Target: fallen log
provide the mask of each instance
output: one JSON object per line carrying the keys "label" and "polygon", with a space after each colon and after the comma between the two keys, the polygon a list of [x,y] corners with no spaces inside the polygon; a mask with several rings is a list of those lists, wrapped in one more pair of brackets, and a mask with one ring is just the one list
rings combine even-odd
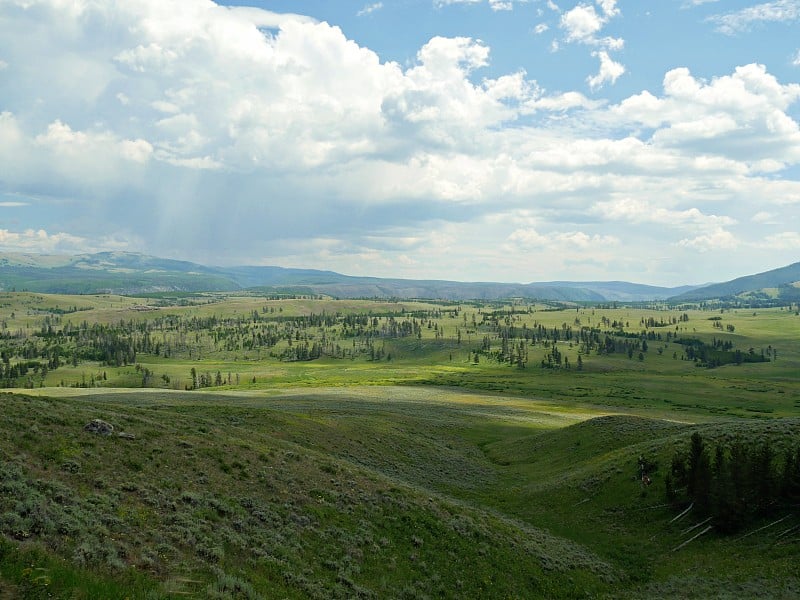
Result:
{"label": "fallen log", "polygon": [[736,540],[739,541],[748,537],[753,534],[769,528],[782,522],[789,518],[792,514],[789,514],[782,518],[769,524],[752,531],[744,535]]}
{"label": "fallen log", "polygon": [[682,531],[680,535],[682,536],[687,534],[693,530],[704,525],[710,521],[711,521],[712,517],[709,517],[703,521],[688,528],[683,531]]}
{"label": "fallen log", "polygon": [[686,509],[678,515],[671,520],[670,523],[672,523],[677,521],[687,514],[693,507],[694,503],[691,503],[687,509]]}
{"label": "fallen log", "polygon": [[688,540],[684,542],[672,550],[673,553],[681,549],[687,545],[691,542],[700,537],[712,529],[714,527],[710,525],[700,532]]}

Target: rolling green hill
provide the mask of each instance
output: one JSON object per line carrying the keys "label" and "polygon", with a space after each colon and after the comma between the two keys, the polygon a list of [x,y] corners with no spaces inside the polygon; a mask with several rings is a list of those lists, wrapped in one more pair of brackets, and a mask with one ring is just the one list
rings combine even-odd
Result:
{"label": "rolling green hill", "polygon": [[715,284],[685,292],[669,299],[673,301],[699,301],[732,297],[750,293],[758,293],[771,288],[775,288],[788,298],[800,297],[800,293],[796,292],[793,284],[800,281],[800,262],[783,267],[753,275],[738,278],[728,282]]}

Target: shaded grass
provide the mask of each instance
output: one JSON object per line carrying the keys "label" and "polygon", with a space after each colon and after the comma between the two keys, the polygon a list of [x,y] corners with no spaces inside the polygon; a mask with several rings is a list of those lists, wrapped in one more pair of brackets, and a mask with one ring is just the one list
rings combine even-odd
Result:
{"label": "shaded grass", "polygon": [[[409,423],[397,425],[399,434],[361,423],[398,445],[363,446],[355,429],[339,431],[335,422],[283,412],[273,407],[239,406],[218,396],[204,405],[191,404],[187,393],[176,406],[154,398],[120,395],[63,400],[2,396],[8,442],[2,444],[4,498],[1,509],[3,533],[26,545],[36,544],[76,565],[123,577],[134,568],[160,584],[164,593],[188,579],[201,591],[225,586],[231,576],[261,596],[322,597],[382,596],[413,597],[429,593],[447,596],[460,589],[459,595],[571,597],[580,590],[605,590],[609,565],[578,545],[557,538],[520,521],[457,502],[436,491],[456,475],[482,485],[479,455],[464,455],[462,468],[451,464],[456,452],[434,464],[429,461],[450,442],[434,433],[392,471],[389,458],[400,446]],[[137,436],[135,440],[98,437],[82,432],[82,424],[97,413]],[[415,465],[422,460],[432,465],[433,479]],[[334,454],[324,446],[338,447],[344,441],[350,446]]]}
{"label": "shaded grass", "polygon": [[98,598],[116,599],[157,597],[157,583],[133,571],[116,576],[77,566],[44,550],[37,545],[22,545],[0,538],[0,598],[21,598],[25,599],[52,598],[68,598],[76,600],[92,600]]}

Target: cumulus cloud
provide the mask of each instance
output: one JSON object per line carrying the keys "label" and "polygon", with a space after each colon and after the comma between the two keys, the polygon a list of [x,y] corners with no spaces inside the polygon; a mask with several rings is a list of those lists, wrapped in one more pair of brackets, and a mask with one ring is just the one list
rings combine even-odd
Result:
{"label": "cumulus cloud", "polygon": [[[645,248],[658,235],[677,257],[711,247],[739,248],[774,231],[738,231],[735,224],[746,222],[754,230],[768,224],[749,220],[759,210],[784,220],[800,202],[800,184],[782,174],[800,162],[799,126],[793,117],[800,86],[781,82],[759,64],[705,81],[680,68],[666,73],[662,90],[644,91],[612,104],[569,89],[551,94],[525,72],[490,73],[491,47],[470,37],[432,37],[406,65],[390,62],[346,37],[340,28],[302,16],[219,6],[207,1],[117,3],[28,0],[9,9],[0,22],[0,56],[9,63],[0,108],[0,192],[7,198],[47,198],[52,211],[32,205],[13,213],[38,214],[39,224],[5,225],[8,244],[82,248],[114,245],[207,262],[274,262],[328,268],[357,264],[360,273],[383,273],[394,264],[408,266],[407,276],[457,276],[469,256],[469,277],[518,279],[519,261],[505,255],[506,244],[544,258],[549,247],[561,249],[564,268],[587,252],[605,265],[621,264],[623,246],[636,242],[631,265],[652,259]],[[560,33],[597,54],[601,69],[588,82],[595,89],[614,82],[623,72],[603,34],[604,24],[620,13],[616,2],[581,3],[583,13],[572,13]],[[664,228],[647,215],[671,222]],[[520,219],[523,210],[537,218]]]}
{"label": "cumulus cloud", "polygon": [[709,17],[708,20],[716,25],[717,30],[724,34],[731,35],[747,31],[755,24],[769,22],[775,22],[792,23],[800,19],[800,0],[776,0],[772,2],[761,3],[735,11]]}
{"label": "cumulus cloud", "polygon": [[592,4],[579,4],[561,15],[560,26],[565,32],[565,41],[603,47],[616,50],[621,49],[624,44],[623,39],[608,37],[598,37],[599,33],[612,17],[619,15],[619,10],[616,6],[616,0],[598,0],[600,12]]}
{"label": "cumulus cloud", "polygon": [[46,131],[35,138],[35,144],[48,151],[55,157],[65,157],[71,166],[81,161],[90,161],[95,167],[102,167],[105,160],[112,156],[138,163],[146,163],[153,151],[152,145],[143,139],[129,140],[120,140],[113,134],[106,132],[88,132],[75,131],[68,125],[56,120],[48,126]]}
{"label": "cumulus cloud", "polygon": [[754,170],[778,168],[800,161],[800,126],[788,113],[789,107],[800,98],[800,84],[782,84],[761,65],[753,64],[736,68],[733,74],[704,81],[696,78],[685,68],[674,69],[664,76],[664,97],[658,98],[646,91],[628,98],[610,109],[609,115],[623,122],[635,122],[654,130],[650,141],[660,146],[690,148],[701,154],[710,154],[741,161]]}
{"label": "cumulus cloud", "polygon": [[602,50],[591,54],[600,59],[600,64],[599,70],[596,75],[587,77],[587,81],[591,89],[595,90],[607,83],[615,83],[618,78],[625,73],[625,67],[621,64],[611,59],[606,51]]}
{"label": "cumulus cloud", "polygon": [[711,232],[691,238],[686,238],[679,241],[677,245],[693,250],[701,252],[705,252],[725,250],[731,250],[740,245],[740,241],[730,232],[720,227]]}
{"label": "cumulus cloud", "polygon": [[18,232],[0,229],[0,249],[7,252],[58,253],[80,252],[85,249],[87,240],[65,233],[50,234],[42,229],[36,230],[30,229]]}
{"label": "cumulus cloud", "polygon": [[594,6],[585,4],[580,4],[563,14],[561,18],[561,27],[566,31],[566,41],[597,44],[596,35],[602,28],[605,22],[602,16],[598,14]]}
{"label": "cumulus cloud", "polygon": [[[585,3],[580,3],[561,14],[559,26],[564,33],[564,43],[577,43],[601,48],[590,53],[600,60],[600,65],[597,73],[586,78],[587,83],[593,91],[600,88],[607,83],[614,84],[625,71],[624,65],[612,59],[608,51],[617,51],[622,49],[624,45],[624,39],[607,36],[600,36],[601,31],[609,22],[613,18],[620,14],[616,0],[596,0],[596,5]],[[554,39],[552,48],[556,52],[559,47],[558,41]]]}
{"label": "cumulus cloud", "polygon": [[142,138],[126,139],[107,129],[76,130],[57,118],[40,130],[27,131],[23,120],[8,112],[2,112],[0,116],[0,159],[3,163],[0,173],[0,179],[7,185],[62,185],[64,192],[71,186],[90,189],[94,186],[105,191],[111,187],[119,189],[128,185],[143,172],[153,153],[153,146]]}
{"label": "cumulus cloud", "polygon": [[619,14],[619,9],[617,6],[617,0],[597,0],[597,4],[601,7],[603,13],[608,19]]}

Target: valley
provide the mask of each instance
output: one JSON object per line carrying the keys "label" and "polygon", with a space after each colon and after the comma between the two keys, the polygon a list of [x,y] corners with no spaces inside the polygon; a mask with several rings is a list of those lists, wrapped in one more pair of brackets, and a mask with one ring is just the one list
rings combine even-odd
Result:
{"label": "valley", "polygon": [[[800,517],[790,499],[752,516],[734,535],[712,530],[676,550],[700,531],[706,515],[689,510],[686,495],[668,501],[665,488],[674,454],[686,451],[693,432],[728,448],[735,440],[770,444],[777,472],[797,442],[800,423],[800,318],[794,305],[757,309],[706,304],[612,304],[355,300],[232,293],[152,294],[145,297],[49,295],[17,292],[1,294],[3,410],[0,580],[13,597],[264,597],[709,597],[765,591],[787,598],[800,589],[796,571]],[[92,418],[112,424],[115,434],[106,437],[83,431]],[[641,458],[646,457],[649,484],[642,483]]]}

